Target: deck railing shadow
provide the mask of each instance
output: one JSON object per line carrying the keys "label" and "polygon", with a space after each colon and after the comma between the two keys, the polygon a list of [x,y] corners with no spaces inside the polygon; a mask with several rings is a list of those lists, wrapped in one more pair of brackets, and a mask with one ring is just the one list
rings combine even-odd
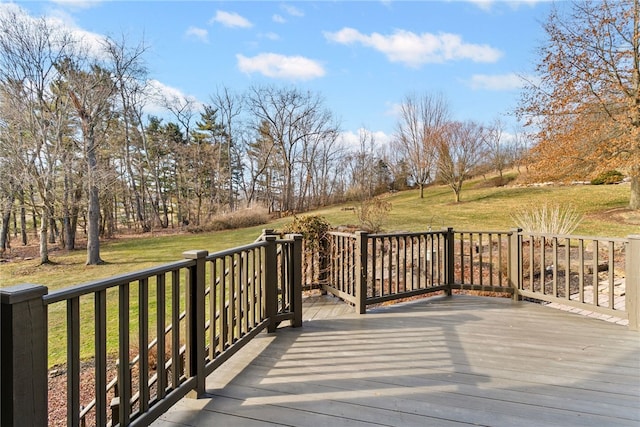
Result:
{"label": "deck railing shadow", "polygon": [[[365,313],[370,306],[425,295],[471,291],[560,304],[604,316],[615,316],[637,331],[640,317],[640,235],[621,239],[593,237],[527,234],[517,230],[498,232],[458,231],[448,228],[439,231],[379,234],[331,232],[319,251],[307,250],[300,235],[279,236],[267,229],[255,243],[211,254],[206,251],[187,251],[182,261],[51,292],[45,286],[25,285],[0,289],[1,316],[0,425],[48,425],[48,409],[48,334],[59,322],[64,327],[66,363],[62,368],[66,376],[66,425],[147,425],[186,395],[198,397],[205,393],[205,378],[265,329],[273,333],[281,322],[289,321],[291,326],[302,325],[302,286],[318,287],[352,304],[356,313]],[[82,394],[89,347],[92,395],[87,399]],[[107,311],[117,313],[116,319],[107,319]]]}
{"label": "deck railing shadow", "polygon": [[[313,411],[315,406],[330,400],[332,410],[338,416],[357,411],[371,423],[385,423],[380,417],[386,411],[347,402],[377,394],[388,396],[395,394],[394,398],[401,402],[411,389],[397,384],[419,378],[435,387],[450,371],[452,365],[471,365],[462,349],[462,344],[457,338],[456,329],[465,323],[478,320],[473,314],[456,315],[456,321],[452,323],[450,315],[429,313],[427,317],[418,312],[412,313],[400,308],[404,320],[413,325],[400,329],[394,328],[387,319],[374,311],[363,321],[346,317],[314,320],[311,325],[298,329],[284,331],[272,337],[262,337],[263,342],[256,342],[252,352],[253,358],[234,361],[227,371],[234,372],[233,378],[226,377],[209,382],[208,392],[216,412],[224,405],[224,411],[240,418],[258,419],[277,424],[286,424],[290,408],[300,411]],[[183,412],[163,417],[165,421],[190,424],[190,414]],[[319,416],[312,421],[332,425],[331,416]],[[478,376],[476,387],[489,380]],[[413,425],[422,418],[414,416]]]}
{"label": "deck railing shadow", "polygon": [[[485,303],[481,298],[468,297],[432,298],[370,310],[365,318],[353,315],[313,320],[300,329],[291,329],[253,341],[250,356],[235,360],[208,380],[209,402],[189,411],[187,406],[162,417],[167,424],[206,425],[211,422],[235,424],[256,420],[263,424],[346,425],[447,425],[456,423],[490,425],[628,425],[640,419],[631,401],[637,393],[638,370],[620,369],[624,365],[633,365],[633,353],[625,353],[614,344],[621,336],[610,337],[607,348],[596,348],[592,354],[611,355],[610,364],[599,364],[581,354],[564,354],[585,337],[559,346],[563,359],[541,353],[550,351],[542,333],[528,340],[522,338],[530,329],[526,323],[510,324],[520,318],[517,312],[521,307],[532,328],[547,328],[551,324],[540,311],[530,312],[531,304]],[[490,329],[497,317],[504,327],[497,332]],[[584,370],[585,376],[573,377],[576,370]],[[515,350],[501,351],[502,345]],[[623,375],[628,376],[614,386]]]}

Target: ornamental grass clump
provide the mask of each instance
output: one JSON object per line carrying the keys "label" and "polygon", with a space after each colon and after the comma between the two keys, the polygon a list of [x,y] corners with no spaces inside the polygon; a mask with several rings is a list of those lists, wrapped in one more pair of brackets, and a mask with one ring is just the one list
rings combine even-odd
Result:
{"label": "ornamental grass clump", "polygon": [[518,228],[520,228],[526,233],[536,233],[560,235],[564,235],[571,234],[578,226],[582,220],[582,215],[571,206],[551,205],[546,204],[540,206],[532,207],[521,210],[513,214],[512,218]]}

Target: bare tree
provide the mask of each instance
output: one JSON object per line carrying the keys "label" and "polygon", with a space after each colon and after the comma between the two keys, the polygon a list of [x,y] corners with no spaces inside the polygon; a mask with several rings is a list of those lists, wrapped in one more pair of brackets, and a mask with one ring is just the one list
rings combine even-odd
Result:
{"label": "bare tree", "polygon": [[60,92],[51,89],[57,84],[58,74],[55,65],[74,54],[73,41],[69,33],[53,26],[44,18],[34,19],[18,8],[8,8],[0,16],[0,84],[2,92],[2,116],[8,131],[7,138],[2,138],[3,152],[23,175],[15,177],[14,182],[25,182],[25,177],[37,189],[41,210],[40,237],[40,263],[49,263],[49,226],[54,214],[56,194],[55,188],[60,157],[63,149],[59,144],[68,122],[66,105],[68,98],[60,96]]}
{"label": "bare tree", "polygon": [[322,99],[318,95],[293,89],[280,89],[272,87],[251,87],[246,97],[248,109],[256,119],[255,128],[258,129],[268,123],[269,134],[281,162],[283,179],[279,207],[283,211],[292,211],[296,206],[295,199],[296,195],[295,180],[296,173],[300,170],[302,154],[305,147],[305,142],[313,138],[333,138],[337,130],[331,112],[324,107]]}
{"label": "bare tree", "polygon": [[424,186],[434,179],[438,152],[437,148],[439,139],[445,125],[449,120],[450,115],[448,105],[445,99],[442,95],[425,94],[420,96],[414,94],[406,96],[400,106],[400,113],[393,145],[398,152],[402,153],[410,171],[412,179],[420,187],[420,198],[424,198]]}
{"label": "bare tree", "polygon": [[110,111],[116,87],[110,71],[93,62],[86,63],[67,60],[58,65],[60,72],[64,76],[69,96],[72,101],[81,125],[83,154],[86,162],[86,176],[88,200],[87,255],[86,265],[97,265],[103,262],[100,256],[100,196],[99,187],[100,179],[98,160],[98,153],[100,138],[96,131],[107,122],[107,116]]}
{"label": "bare tree", "polygon": [[216,92],[212,97],[212,101],[213,105],[217,110],[220,117],[220,123],[223,129],[224,146],[229,165],[227,176],[225,178],[227,182],[229,210],[233,211],[237,209],[236,196],[236,185],[239,185],[239,180],[242,173],[241,167],[242,165],[240,152],[243,147],[241,145],[242,139],[235,136],[240,134],[240,118],[242,111],[242,97],[225,87]]}
{"label": "bare tree", "polygon": [[352,198],[362,201],[370,199],[377,195],[377,190],[379,186],[378,179],[376,172],[378,163],[381,159],[378,155],[379,147],[377,146],[374,134],[368,129],[360,127],[358,137],[358,147],[352,150],[346,157],[349,172],[350,184],[348,191]]}
{"label": "bare tree", "polygon": [[460,195],[464,181],[469,178],[473,169],[477,164],[481,156],[483,141],[483,127],[474,122],[469,121],[465,122],[452,122],[447,125],[443,137],[439,140],[438,149],[438,170],[439,178],[453,190],[456,202],[460,202]]}
{"label": "bare tree", "polygon": [[502,182],[504,170],[509,167],[512,161],[512,153],[511,144],[504,137],[504,123],[499,119],[495,119],[485,130],[483,139],[485,148],[485,152],[492,168],[499,173],[501,183]]}
{"label": "bare tree", "polygon": [[157,94],[163,106],[174,116],[179,128],[175,130],[181,133],[180,143],[175,143],[173,147],[175,159],[174,166],[174,170],[176,193],[176,202],[179,221],[183,224],[187,222],[189,217],[188,204],[188,199],[184,201],[183,194],[188,186],[189,179],[188,176],[188,157],[187,153],[188,149],[187,144],[191,139],[191,129],[193,120],[197,112],[197,104],[195,99],[191,97],[175,96],[164,94]]}
{"label": "bare tree", "polygon": [[[118,109],[121,113],[120,118],[120,123],[122,130],[121,148],[124,154],[124,165],[133,195],[136,221],[143,231],[147,232],[151,230],[150,222],[145,214],[143,195],[148,188],[140,188],[145,182],[142,171],[135,171],[133,156],[150,161],[148,157],[149,151],[143,124],[143,110],[147,97],[147,71],[143,58],[147,48],[143,41],[133,47],[128,44],[126,37],[123,35],[117,40],[108,36],[103,43],[107,62],[115,85],[113,95],[117,95],[113,101],[118,103]],[[159,191],[160,184],[157,176],[153,175],[156,191]],[[140,160],[136,162],[142,167],[143,162]],[[154,211],[159,219],[158,211]],[[138,149],[135,154],[131,151]],[[160,199],[159,193],[155,196]],[[135,143],[140,140],[140,144]]]}
{"label": "bare tree", "polygon": [[271,178],[274,172],[275,167],[274,154],[276,150],[274,141],[270,134],[268,122],[263,122],[258,128],[251,131],[243,132],[242,136],[246,150],[243,158],[245,172],[242,177],[241,185],[243,190],[245,201],[248,208],[256,201],[263,201],[270,211],[273,209],[270,186]]}

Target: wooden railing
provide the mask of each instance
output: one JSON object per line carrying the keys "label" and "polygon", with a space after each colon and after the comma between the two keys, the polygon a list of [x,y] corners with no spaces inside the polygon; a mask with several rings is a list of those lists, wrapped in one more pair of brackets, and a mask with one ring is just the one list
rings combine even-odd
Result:
{"label": "wooden railing", "polygon": [[[302,326],[301,258],[302,240],[297,234],[282,238],[267,234],[255,243],[221,252],[189,251],[184,253],[185,260],[141,271],[47,293],[45,286],[25,285],[0,289],[1,315],[1,426],[48,425],[47,396],[48,373],[47,348],[49,321],[62,316],[67,338],[66,373],[66,425],[148,425],[185,395],[202,396],[205,392],[205,378],[262,330],[275,331],[280,322],[289,321],[292,326]],[[81,350],[90,347],[90,367],[81,357]],[[94,390],[89,396],[81,392],[88,388]],[[84,317],[88,312],[93,321],[86,322]],[[108,317],[111,312],[118,313],[115,319]]]}
{"label": "wooden railing", "polygon": [[518,245],[521,251],[520,264],[521,276],[518,285],[518,296],[568,306],[602,315],[628,319],[630,325],[637,325],[638,287],[638,271],[640,267],[640,237],[634,236],[625,239],[579,236],[520,233]]}
{"label": "wooden railing", "polygon": [[[626,239],[576,236],[529,234],[517,230],[503,231],[457,231],[445,229],[440,231],[416,233],[372,234],[363,233],[328,233],[326,254],[311,255],[327,279],[319,284],[323,289],[351,303],[359,313],[364,313],[367,306],[436,292],[450,294],[455,290],[479,291],[488,295],[499,294],[510,295],[515,299],[528,299],[565,306],[627,321],[630,329],[640,329],[640,236],[630,236]],[[316,278],[308,279],[303,275],[303,283]]]}
{"label": "wooden railing", "polygon": [[[366,313],[367,306],[437,292],[451,294],[457,290],[504,294],[516,299],[527,298],[623,319],[631,329],[640,330],[640,235],[622,239],[576,236],[529,234],[518,231],[456,231],[450,228],[438,231],[380,234],[331,232],[323,243],[313,246],[297,235],[278,236],[268,229],[255,243],[221,252],[191,251],[183,253],[185,259],[174,263],[48,293],[45,286],[23,285],[0,289],[0,366],[1,426],[47,425],[48,350],[46,337],[60,322],[66,336],[66,425],[147,425],[184,396],[203,396],[206,377],[265,328],[272,333],[283,320],[294,326],[302,325],[302,284],[326,290],[353,304],[358,313]],[[87,381],[93,392],[85,396]]]}

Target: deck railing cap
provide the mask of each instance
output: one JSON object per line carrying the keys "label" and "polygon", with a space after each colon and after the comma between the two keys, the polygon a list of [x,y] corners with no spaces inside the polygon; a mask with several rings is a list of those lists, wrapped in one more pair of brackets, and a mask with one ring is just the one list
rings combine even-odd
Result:
{"label": "deck railing cap", "polygon": [[14,304],[40,297],[48,293],[48,288],[44,286],[35,284],[21,284],[0,289],[0,302],[3,304]]}
{"label": "deck railing cap", "polygon": [[191,250],[183,252],[183,257],[187,259],[198,259],[205,258],[208,256],[209,252],[206,250]]}

